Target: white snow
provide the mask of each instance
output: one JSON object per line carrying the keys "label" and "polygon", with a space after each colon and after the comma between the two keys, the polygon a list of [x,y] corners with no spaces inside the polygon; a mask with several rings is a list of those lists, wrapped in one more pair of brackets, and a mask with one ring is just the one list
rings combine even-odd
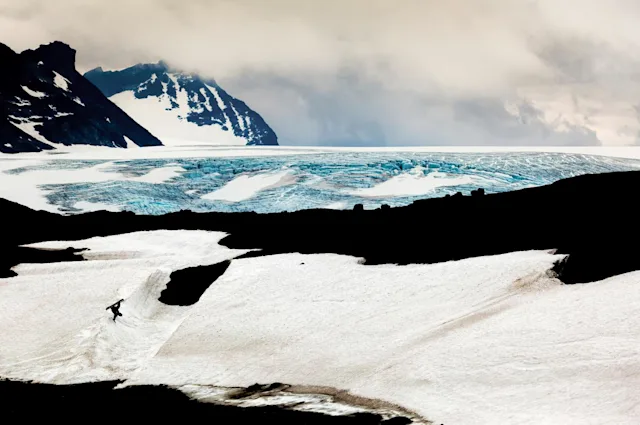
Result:
{"label": "white snow", "polygon": [[40,66],[44,64],[42,61],[39,61],[37,65]]}
{"label": "white snow", "polygon": [[[91,252],[82,254],[90,261],[84,262],[18,265],[15,269],[19,276],[11,279],[0,279],[0,307],[6,309],[4,318],[0,319],[3,331],[0,336],[0,376],[16,378],[29,377],[41,381],[59,383],[69,383],[93,380],[126,378],[152,356],[162,344],[181,323],[189,308],[163,305],[158,299],[173,270],[204,264],[213,264],[246,252],[227,249],[216,244],[226,234],[215,232],[187,231],[158,231],[137,233],[73,242],[53,242],[38,244],[34,246],[50,249],[69,247],[90,248]],[[115,325],[104,308],[121,298],[125,298],[121,310],[123,315]]]}
{"label": "white snow", "polygon": [[415,167],[408,172],[399,174],[379,184],[369,188],[363,188],[350,191],[354,195],[368,197],[409,196],[417,196],[427,194],[441,187],[457,186],[461,185],[470,184],[475,180],[470,176],[448,176],[444,173],[434,172],[424,175],[424,167]]}
{"label": "white snow", "polygon": [[186,120],[190,112],[189,102],[188,95],[187,91],[182,88],[179,83],[177,76],[174,74],[167,74],[170,80],[173,82],[176,93],[176,98],[175,100],[179,107],[176,110],[178,114],[178,118],[182,120]]}
{"label": "white snow", "polygon": [[[228,130],[229,132],[233,133],[233,127],[229,117],[224,111],[227,107],[220,95],[217,88],[209,85],[205,85],[210,92],[212,93],[216,100],[218,107],[222,111],[224,115],[226,120],[224,125]],[[246,145],[246,141],[244,138],[241,140],[244,140]]]}
{"label": "white snow", "polygon": [[42,164],[46,161],[22,160],[15,160],[13,156],[10,160],[0,161],[0,197],[26,206],[38,210],[44,210],[54,212],[60,212],[57,206],[48,203],[45,196],[47,192],[40,185],[47,184],[65,184],[86,182],[91,183],[114,181],[132,181],[148,183],[163,183],[179,175],[185,170],[179,166],[168,166],[154,169],[144,175],[137,177],[127,176],[118,171],[117,165],[111,162],[103,163],[89,168],[79,169],[43,169],[28,171],[18,174],[8,174],[3,171]]}
{"label": "white snow", "polygon": [[282,170],[274,173],[264,173],[253,175],[242,175],[232,180],[216,191],[201,196],[201,199],[208,200],[220,200],[230,202],[238,202],[251,198],[261,191],[285,185],[294,183],[295,181],[292,177],[289,170]]}
{"label": "white snow", "polygon": [[216,100],[218,106],[221,111],[225,110],[227,106],[226,105],[219,94],[217,88],[213,86],[207,85],[206,84],[207,89],[212,93]]}
{"label": "white snow", "polygon": [[36,98],[43,98],[47,96],[45,93],[40,92],[32,90],[25,86],[21,86],[22,89],[29,95]]}
{"label": "white snow", "polygon": [[362,266],[354,258],[331,255],[284,255],[234,261],[230,268],[203,297],[176,332],[142,368],[134,374],[128,384],[148,384],[246,386],[258,382],[276,382],[342,388],[360,396],[388,401],[406,407],[437,423],[474,424],[482,423],[519,424],[601,423],[636,424],[640,419],[637,391],[640,386],[640,326],[640,293],[635,290],[640,272],[593,284],[564,287],[544,273],[558,257],[542,252],[525,252],[432,265],[398,266]]}
{"label": "white snow", "polygon": [[18,101],[12,102],[12,103],[17,106],[30,106],[31,104],[30,102],[22,99],[18,97],[16,97],[16,100]]}
{"label": "white snow", "polygon": [[43,143],[50,145],[53,143],[40,134],[36,127],[41,125],[41,123],[28,121],[21,121],[17,123],[12,121],[8,121],[22,131],[37,140]]}
{"label": "white snow", "polygon": [[208,111],[212,111],[212,107],[210,101],[210,97],[208,96],[206,91],[205,88],[201,88],[200,91],[200,92],[205,100],[204,106]]}
{"label": "white snow", "polygon": [[243,119],[239,114],[233,104],[231,104],[231,107],[235,115],[240,129],[243,131],[245,130],[245,123]]}
{"label": "white snow", "polygon": [[126,145],[127,149],[136,148],[140,147],[134,143],[131,139],[126,136],[124,136],[125,142],[126,140]]}
{"label": "white snow", "polygon": [[120,208],[116,206],[104,203],[83,201],[79,201],[73,205],[74,208],[79,209],[85,212],[102,211],[109,211],[116,212],[120,211]]}
{"label": "white snow", "polygon": [[182,88],[179,92],[179,108],[173,109],[169,97],[165,95],[158,97],[149,97],[142,99],[137,99],[132,91],[127,91],[116,94],[109,99],[164,143],[169,146],[173,140],[190,142],[205,143],[211,146],[244,146],[248,142],[243,138],[235,136],[232,132],[223,130],[219,125],[201,126],[186,120],[189,110],[187,93]]}
{"label": "white snow", "polygon": [[73,100],[73,101],[82,106],[86,106],[81,100],[79,97],[75,97]]}
{"label": "white snow", "polygon": [[11,148],[13,146],[9,143],[5,143],[4,146],[7,147]]}
{"label": "white snow", "polygon": [[58,117],[71,116],[75,114],[71,113],[63,113],[60,112],[56,113],[54,117]]}
{"label": "white snow", "polygon": [[54,85],[59,88],[65,91],[69,92],[69,86],[71,83],[70,81],[55,71],[53,71],[54,73]]}
{"label": "white snow", "polygon": [[[34,244],[41,248],[90,248],[85,262],[20,265],[14,268],[18,276],[0,281],[0,376],[65,384],[87,380],[126,379],[125,385],[160,384],[175,386],[200,399],[222,396],[226,389],[261,383],[281,382],[304,388],[336,388],[366,399],[399,405],[435,423],[468,424],[551,424],[586,423],[630,425],[640,423],[640,406],[637,401],[640,376],[640,291],[636,290],[640,271],[585,285],[563,285],[546,273],[559,256],[539,250],[427,265],[362,265],[357,258],[332,254],[314,255],[290,254],[233,260],[229,269],[190,307],[165,306],[157,300],[172,270],[200,264],[212,264],[242,254],[217,245],[224,234],[192,231],[156,231],[77,241]],[[105,307],[122,298],[122,316],[114,325]],[[250,404],[278,404],[278,400],[267,398],[241,401]],[[277,393],[282,400],[295,394]],[[310,403],[314,396],[298,394]]]}
{"label": "white snow", "polygon": [[323,208],[326,209],[332,209],[341,210],[346,208],[347,204],[345,201],[337,201],[324,206]]}

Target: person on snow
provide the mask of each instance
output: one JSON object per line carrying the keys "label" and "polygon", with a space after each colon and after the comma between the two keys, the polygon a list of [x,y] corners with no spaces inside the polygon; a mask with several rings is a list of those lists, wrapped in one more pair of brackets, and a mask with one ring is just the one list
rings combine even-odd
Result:
{"label": "person on snow", "polygon": [[117,317],[122,315],[119,310],[121,302],[125,300],[122,299],[117,302],[106,308],[106,310],[109,310],[110,309],[114,315],[113,320],[115,322]]}

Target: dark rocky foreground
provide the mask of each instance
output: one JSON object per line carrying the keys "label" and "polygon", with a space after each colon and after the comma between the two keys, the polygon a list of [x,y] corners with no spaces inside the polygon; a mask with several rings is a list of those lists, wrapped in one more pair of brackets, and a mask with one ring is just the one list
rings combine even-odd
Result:
{"label": "dark rocky foreground", "polygon": [[262,249],[245,256],[266,255],[291,252],[310,253],[336,253],[366,258],[366,264],[395,263],[399,264],[439,262],[522,250],[543,249],[557,249],[559,253],[569,254],[568,259],[555,267],[564,283],[585,283],[640,269],[640,258],[634,250],[640,235],[637,219],[635,188],[640,187],[640,172],[618,172],[569,178],[546,186],[504,193],[484,195],[481,191],[474,191],[473,195],[420,200],[407,207],[344,211],[326,210],[306,210],[288,213],[259,214],[255,213],[196,213],[185,211],[158,216],[143,216],[125,212],[95,212],[72,216],[63,216],[34,210],[0,199],[0,214],[4,233],[1,243],[0,274],[10,275],[8,268],[16,264],[18,245],[49,240],[74,240],[144,230],[169,229],[193,229],[222,231],[230,233],[221,243],[231,248]]}
{"label": "dark rocky foreground", "polygon": [[27,422],[42,421],[62,421],[70,423],[83,422],[131,423],[138,420],[142,423],[164,423],[203,420],[213,424],[282,424],[379,425],[401,425],[413,422],[405,417],[397,417],[385,420],[379,415],[371,413],[360,413],[347,416],[331,416],[318,413],[296,411],[273,407],[255,407],[245,408],[197,402],[190,399],[180,391],[161,386],[138,386],[115,390],[113,388],[120,382],[105,382],[70,385],[54,385],[0,380],[0,419],[5,423],[11,423],[18,420]]}

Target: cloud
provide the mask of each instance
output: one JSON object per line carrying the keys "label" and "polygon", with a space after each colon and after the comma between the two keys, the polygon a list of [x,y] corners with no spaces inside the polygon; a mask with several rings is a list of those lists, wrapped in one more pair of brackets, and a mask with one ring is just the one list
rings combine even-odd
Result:
{"label": "cloud", "polygon": [[[634,108],[640,95],[640,26],[640,4],[630,0],[447,0],[191,0],[187,2],[174,0],[4,0],[0,6],[0,40],[21,51],[58,38],[78,49],[78,66],[85,70],[99,65],[109,69],[163,59],[174,65],[212,77],[261,112],[281,136],[293,143],[434,144],[441,143],[591,143],[594,136],[605,143],[633,142],[631,134],[640,129]],[[514,118],[503,105],[515,101],[539,111],[533,122],[514,124]],[[276,84],[272,87],[257,86],[250,81]],[[555,120],[560,115],[565,123],[560,130]],[[589,111],[576,109],[575,104],[589,105]]]}

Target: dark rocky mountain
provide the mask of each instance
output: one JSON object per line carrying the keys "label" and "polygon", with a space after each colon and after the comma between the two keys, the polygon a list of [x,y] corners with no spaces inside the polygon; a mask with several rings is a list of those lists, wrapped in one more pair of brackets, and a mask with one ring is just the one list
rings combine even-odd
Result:
{"label": "dark rocky mountain", "polygon": [[132,143],[139,146],[157,146],[163,143],[114,104],[97,88],[75,69],[75,50],[62,42],[55,42],[19,54],[0,42],[0,153],[33,152],[54,149],[56,145],[95,145],[125,148]]}
{"label": "dark rocky mountain", "polygon": [[277,136],[260,115],[251,109],[242,101],[231,96],[213,80],[202,79],[198,75],[185,73],[172,69],[162,61],[156,64],[141,64],[119,71],[105,71],[100,67],[87,72],[84,76],[101,90],[105,95],[153,133],[161,137],[183,138],[188,140],[217,141],[223,144],[230,140],[235,144],[260,145],[278,145]]}

